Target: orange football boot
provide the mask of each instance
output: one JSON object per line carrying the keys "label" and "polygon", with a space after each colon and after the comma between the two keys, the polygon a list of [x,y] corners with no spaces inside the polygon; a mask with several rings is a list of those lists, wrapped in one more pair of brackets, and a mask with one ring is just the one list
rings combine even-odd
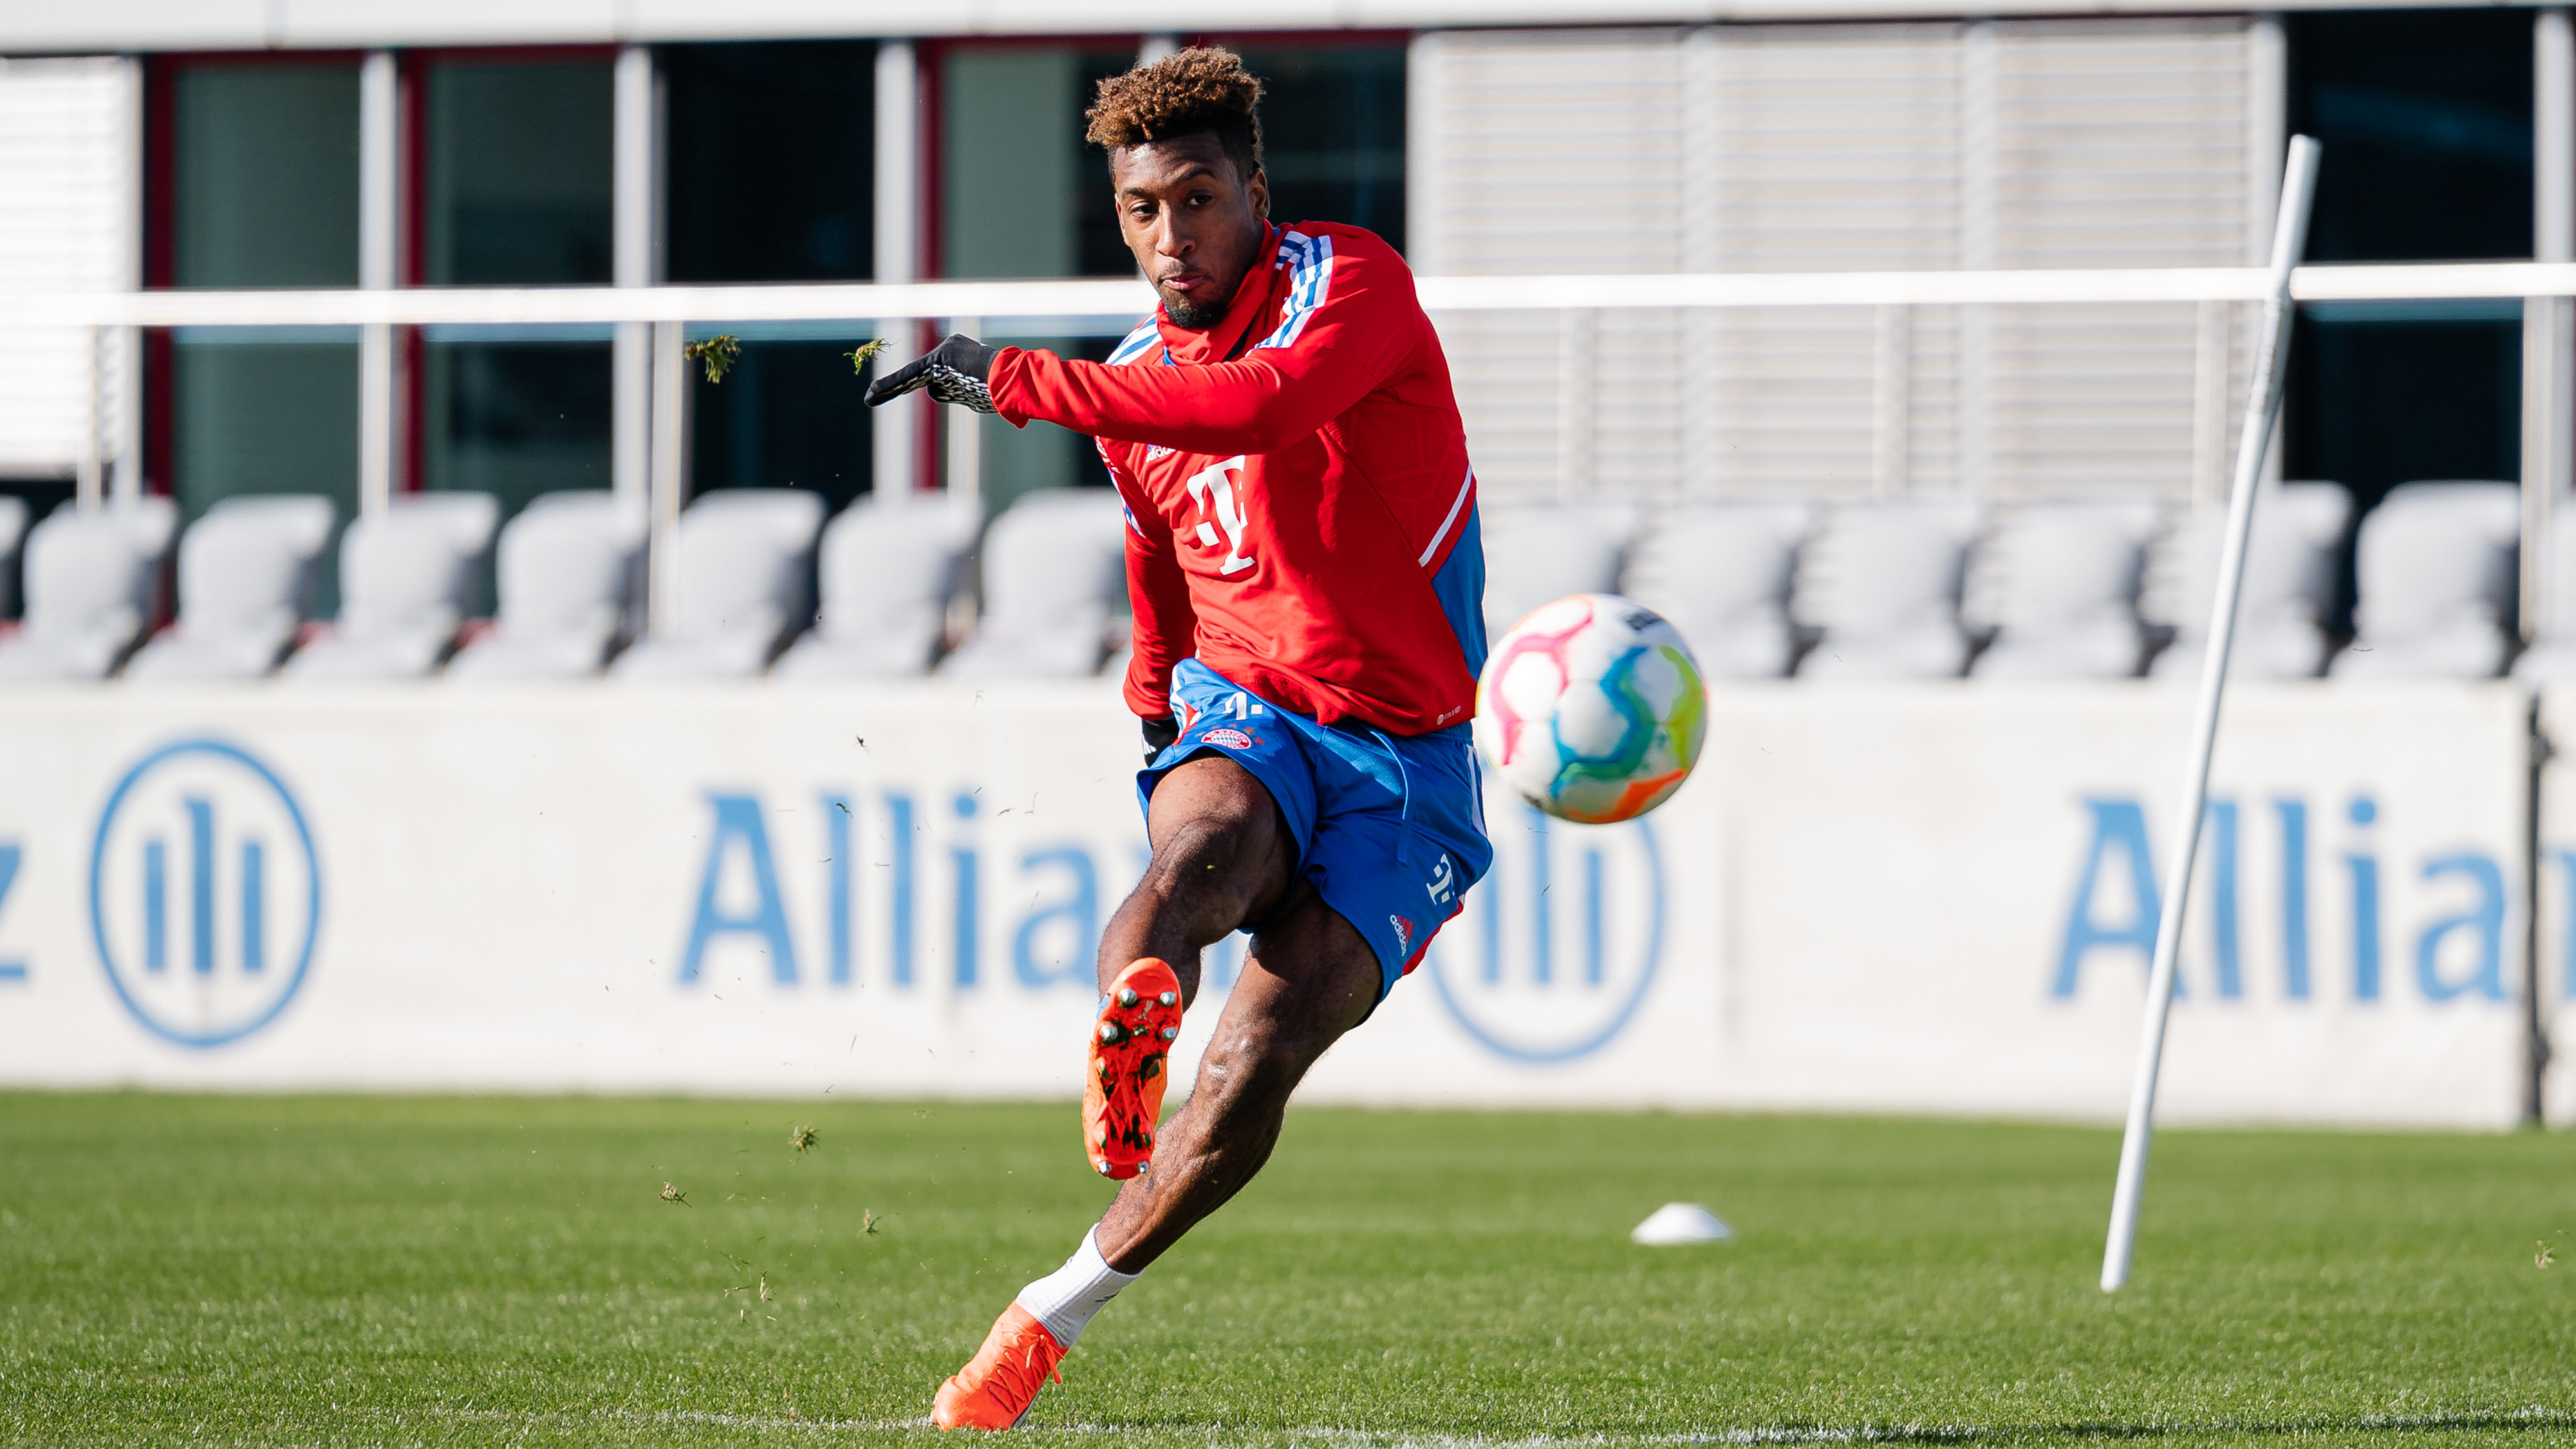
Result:
{"label": "orange football boot", "polygon": [[1085,1149],[1097,1171],[1113,1179],[1131,1179],[1150,1164],[1156,1128],[1167,1085],[1166,1062],[1170,1046],[1178,1037],[1183,1013],[1177,977],[1167,962],[1151,957],[1137,959],[1118,976],[1105,997],[1092,1034],[1083,1109]]}
{"label": "orange football boot", "polygon": [[1059,1365],[1066,1351],[1034,1316],[1013,1302],[996,1321],[978,1353],[937,1391],[931,1418],[936,1427],[1007,1430],[1016,1426],[1049,1378],[1061,1383]]}

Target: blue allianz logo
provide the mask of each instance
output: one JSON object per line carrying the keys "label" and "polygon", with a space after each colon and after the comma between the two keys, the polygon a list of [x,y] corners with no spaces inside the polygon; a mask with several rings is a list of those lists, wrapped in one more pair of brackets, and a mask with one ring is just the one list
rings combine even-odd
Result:
{"label": "blue allianz logo", "polygon": [[[2177,996],[2233,1004],[2253,997],[2300,1003],[2323,999],[2367,1005],[2403,994],[2430,1002],[2507,1003],[2507,938],[2514,902],[2503,860],[2455,842],[2408,859],[2383,838],[2388,826],[2377,798],[2365,791],[2331,803],[2288,792],[2257,798],[2212,796],[2205,819],[2193,910],[2205,920],[2186,942],[2177,979]],[[2133,796],[2081,798],[2088,830],[2051,973],[2050,995],[2075,999],[2087,980],[2115,962],[2143,972],[2157,945],[2162,892],[2144,804]],[[2566,956],[2567,990],[2576,996],[2576,936]]]}
{"label": "blue allianz logo", "polygon": [[[23,857],[22,847],[14,842],[0,842],[0,913],[5,911],[18,876]],[[29,978],[26,961],[13,957],[0,958],[0,982],[23,983]]]}
{"label": "blue allianz logo", "polygon": [[122,1003],[148,1030],[180,1046],[215,1047],[253,1033],[276,1018],[305,981],[318,932],[322,889],[318,860],[303,813],[273,770],[245,751],[223,741],[200,739],[170,744],[147,755],[118,782],[101,813],[90,861],[89,904],[94,943],[107,976]]}
{"label": "blue allianz logo", "polygon": [[1490,874],[1467,894],[1464,911],[1433,941],[1424,968],[1443,1005],[1471,1038],[1507,1060],[1537,1064],[1567,1062],[1587,1056],[1612,1042],[1630,1024],[1654,984],[1664,947],[1667,907],[1663,866],[1652,828],[1645,820],[1614,826],[1571,826],[1516,801],[1489,812],[1497,858]]}
{"label": "blue allianz logo", "polygon": [[[1060,992],[1086,999],[1094,992],[1094,956],[1110,911],[1151,859],[1142,840],[1067,835],[1057,820],[993,802],[978,788],[939,792],[832,788],[769,799],[750,789],[707,790],[693,888],[685,899],[675,984],[709,991],[734,979],[785,989],[935,991],[960,1000],[993,993]],[[1667,887],[1656,838],[1645,822],[1598,828],[1551,821],[1513,800],[1496,815],[1497,865],[1440,932],[1409,990],[1433,990],[1469,1036],[1507,1061],[1566,1062],[1597,1052],[1627,1028],[1651,993],[1666,943]],[[1247,939],[1238,933],[1213,945],[1203,958],[1207,990],[1225,993],[1242,972]],[[1434,926],[1457,896],[1455,865],[1444,857],[1427,869],[1421,930]]]}
{"label": "blue allianz logo", "polygon": [[[1015,806],[986,807],[979,787],[958,788],[943,801],[896,789],[877,794],[830,788],[778,807],[751,790],[708,790],[708,828],[676,976],[688,987],[746,968],[781,988],[816,981],[836,989],[870,984],[908,991],[936,984],[959,994],[995,987],[1093,993],[1094,957],[1108,907],[1122,891],[1111,875],[1121,850],[1059,832],[1051,818],[1041,832],[1008,820]],[[1139,843],[1131,853],[1139,875],[1149,855]],[[818,850],[809,865],[802,846]]]}

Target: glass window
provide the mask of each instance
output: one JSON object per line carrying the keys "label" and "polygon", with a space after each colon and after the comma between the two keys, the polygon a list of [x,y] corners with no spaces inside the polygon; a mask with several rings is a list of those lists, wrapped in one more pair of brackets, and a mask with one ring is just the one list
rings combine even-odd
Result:
{"label": "glass window", "polygon": [[358,280],[358,70],[354,64],[219,64],[182,65],[170,78],[171,274],[164,284],[209,287],[349,287]]}
{"label": "glass window", "polygon": [[1232,46],[1264,84],[1262,110],[1265,168],[1272,197],[1272,217],[1282,222],[1331,221],[1366,228],[1402,251],[1405,241],[1406,51],[1400,42],[1305,48],[1274,48],[1251,44]]}
{"label": "glass window", "polygon": [[679,282],[862,281],[873,277],[873,86],[876,46],[872,41],[672,46],[657,52],[668,84],[668,276]]}
{"label": "glass window", "polygon": [[[2353,492],[2356,511],[2372,507],[2397,484],[2429,478],[2517,480],[2521,475],[2521,303],[2505,302],[2303,305],[2299,311],[2286,382],[2283,439],[2286,476],[2340,482]],[[2333,628],[2349,631],[2354,592],[2351,564],[2355,535],[2347,534]]]}
{"label": "glass window", "polygon": [[[937,54],[941,122],[938,253],[942,274],[951,277],[1133,276],[1136,265],[1119,237],[1102,152],[1082,139],[1084,115],[1100,80],[1123,73],[1134,65],[1138,47],[1131,43],[1087,45],[958,45]],[[987,421],[981,424],[983,489],[987,510],[997,512],[1020,494],[1037,488],[1109,484],[1090,439],[1045,422],[1017,429]],[[1116,338],[994,336],[993,344],[1044,348],[1063,355],[1104,359]]]}
{"label": "glass window", "polygon": [[[431,285],[597,284],[613,281],[613,78],[608,60],[436,59],[423,65],[418,278]],[[420,486],[494,494],[506,519],[540,492],[612,486],[612,356],[605,333],[544,340],[432,330],[420,345]]]}
{"label": "glass window", "polygon": [[[612,487],[611,348],[607,341],[462,340],[433,334],[421,347],[419,476],[424,489],[482,492],[494,496],[506,521],[542,492]],[[495,549],[485,556],[481,597],[488,609],[495,601],[492,582]]]}
{"label": "glass window", "polygon": [[[673,281],[723,283],[869,279],[873,276],[874,42],[800,42],[672,46],[657,53],[669,80],[668,272]],[[870,413],[861,403],[863,383],[845,356],[872,333],[837,340],[748,338],[722,385],[692,380],[691,486],[697,490],[734,486],[790,486],[816,489],[837,509],[870,488]]]}
{"label": "glass window", "polygon": [[613,279],[613,89],[608,62],[474,62],[439,60],[424,66],[426,167],[422,181],[423,241],[417,279],[430,284],[537,284],[606,283]]}
{"label": "glass window", "polygon": [[2533,214],[2533,12],[2464,10],[2289,16],[2290,126],[2325,143],[2308,253],[2316,261],[2446,260],[2531,257]]}
{"label": "glass window", "polygon": [[610,344],[605,341],[463,341],[432,338],[425,347],[423,462],[429,487],[491,493],[501,502],[505,517],[544,491],[611,487]]}
{"label": "glass window", "polygon": [[691,482],[694,490],[738,486],[806,488],[821,493],[835,512],[870,488],[870,410],[863,405],[864,379],[856,373],[847,355],[867,336],[835,341],[793,340],[747,341],[720,386],[694,375],[691,385]]}
{"label": "glass window", "polygon": [[1118,239],[1100,152],[1082,141],[1083,115],[1100,80],[1132,68],[1137,50],[1132,43],[1113,47],[1054,45],[958,45],[939,52],[941,146],[938,256],[942,274],[953,278],[1026,278],[1083,275],[1132,276],[1133,259]]}
{"label": "glass window", "polygon": [[[1034,421],[1019,430],[990,417],[980,421],[984,502],[988,514],[1000,511],[1021,494],[1041,487],[1110,486],[1111,481],[1092,438],[1047,422]],[[1043,349],[1064,357],[1104,363],[1120,339],[1116,336],[996,336],[987,339],[992,345]]]}
{"label": "glass window", "polygon": [[[1079,138],[1098,83],[1132,68],[1136,50],[1124,45],[959,44],[940,52],[940,259],[944,275],[956,277],[1124,276],[1135,264],[1119,235],[1102,152]],[[1264,83],[1265,160],[1276,219],[1338,221],[1367,228],[1403,247],[1406,49],[1399,37],[1318,46],[1232,45]]]}
{"label": "glass window", "polygon": [[[165,62],[152,96],[167,149],[156,148],[153,215],[155,284],[206,287],[348,287],[358,280],[358,70],[354,61]],[[314,493],[334,499],[343,525],[356,511],[358,353],[353,332],[181,331],[154,352],[154,366],[169,369],[167,455],[153,459],[152,475],[176,496],[184,527],[226,496],[262,493]],[[336,537],[322,558],[314,608],[324,617],[338,609]]]}
{"label": "glass window", "polygon": [[[2533,11],[2302,14],[2287,17],[2290,127],[2325,142],[2307,255],[2324,262],[2529,258],[2533,253]],[[2521,303],[2509,300],[2442,303],[2347,303],[2301,306],[2288,377],[2283,441],[2288,475],[2341,481],[2365,510],[2398,483],[2427,478],[2518,478],[2520,469]],[[2339,614],[2352,604],[2349,538]]]}

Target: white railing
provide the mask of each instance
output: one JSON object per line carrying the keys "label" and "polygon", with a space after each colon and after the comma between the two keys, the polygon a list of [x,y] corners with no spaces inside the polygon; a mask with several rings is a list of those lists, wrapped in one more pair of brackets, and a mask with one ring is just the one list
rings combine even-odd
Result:
{"label": "white railing", "polygon": [[[1149,287],[1135,278],[921,283],[123,292],[0,295],[0,335],[19,328],[90,329],[93,342],[108,328],[356,328],[374,356],[393,327],[595,327],[647,323],[658,386],[645,393],[655,454],[646,485],[657,534],[666,538],[680,506],[679,349],[687,333],[849,323],[853,332],[921,319],[1021,335],[1087,331],[1144,315],[1155,303]],[[1558,312],[1561,392],[1587,406],[1598,312],[1625,309],[1861,307],[1878,309],[1882,344],[1873,351],[1877,472],[1901,473],[1907,376],[1903,339],[1910,307],[2200,303],[2193,430],[2197,497],[2214,497],[2227,427],[2227,306],[2265,295],[2261,267],[1817,273],[1441,276],[1418,278],[1420,300],[1433,313]],[[2518,300],[2553,324],[2527,330],[2524,377],[2526,537],[2541,538],[2554,497],[2568,487],[2569,388],[2576,383],[2567,317],[2576,294],[2576,262],[2305,266],[2293,273],[2292,297],[2303,302]],[[379,424],[364,435],[390,437],[392,369],[368,367],[360,407]],[[102,500],[101,446],[88,448],[79,469],[82,502]],[[973,470],[973,439],[954,435],[952,483]],[[380,506],[390,467],[370,466],[361,505]],[[2540,616],[2539,571],[2526,569],[2525,619]],[[66,348],[66,367],[99,355],[96,346]],[[138,486],[139,469],[118,467],[117,486]],[[1586,457],[1562,465],[1588,477]]]}
{"label": "white railing", "polygon": [[[167,290],[81,294],[0,294],[0,328],[74,326],[199,327],[419,325],[556,326],[634,322],[727,323],[1142,316],[1155,300],[1140,280],[601,287],[417,288],[358,290]],[[2264,270],[2242,267],[1883,272],[1461,276],[1418,278],[1421,303],[1432,311],[1519,311],[1568,309],[2258,301],[2264,294]],[[2301,267],[2292,277],[2298,301],[2515,299],[2576,296],[2576,263],[2499,262]]]}

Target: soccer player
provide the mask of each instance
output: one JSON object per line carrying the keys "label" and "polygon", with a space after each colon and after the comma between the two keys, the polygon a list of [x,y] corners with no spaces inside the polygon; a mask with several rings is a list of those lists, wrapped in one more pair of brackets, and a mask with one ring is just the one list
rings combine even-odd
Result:
{"label": "soccer player", "polygon": [[[1102,83],[1086,135],[1106,149],[1121,232],[1161,302],[1102,365],[955,336],[869,387],[872,406],[916,389],[1021,425],[1038,418],[1093,436],[1126,508],[1126,565],[1136,636],[1124,697],[1143,722],[1147,767],[1138,778],[1153,852],[1150,867],[1104,931],[1083,1113],[1084,1147],[1097,1171],[1125,1185],[1064,1267],[1022,1289],[971,1361],[936,1392],[934,1423],[992,1429],[1015,1426],[1097,1310],[1258,1172],[1276,1143],[1288,1097],[1319,1055],[1369,1015],[1491,864],[1467,723],[1485,650],[1476,490],[1446,360],[1401,258],[1374,234],[1338,223],[1272,223],[1257,108],[1262,86],[1229,51],[1191,48]],[[1240,928],[1253,938],[1184,1108],[1158,1132],[1166,1056],[1199,985],[1201,949]]]}

